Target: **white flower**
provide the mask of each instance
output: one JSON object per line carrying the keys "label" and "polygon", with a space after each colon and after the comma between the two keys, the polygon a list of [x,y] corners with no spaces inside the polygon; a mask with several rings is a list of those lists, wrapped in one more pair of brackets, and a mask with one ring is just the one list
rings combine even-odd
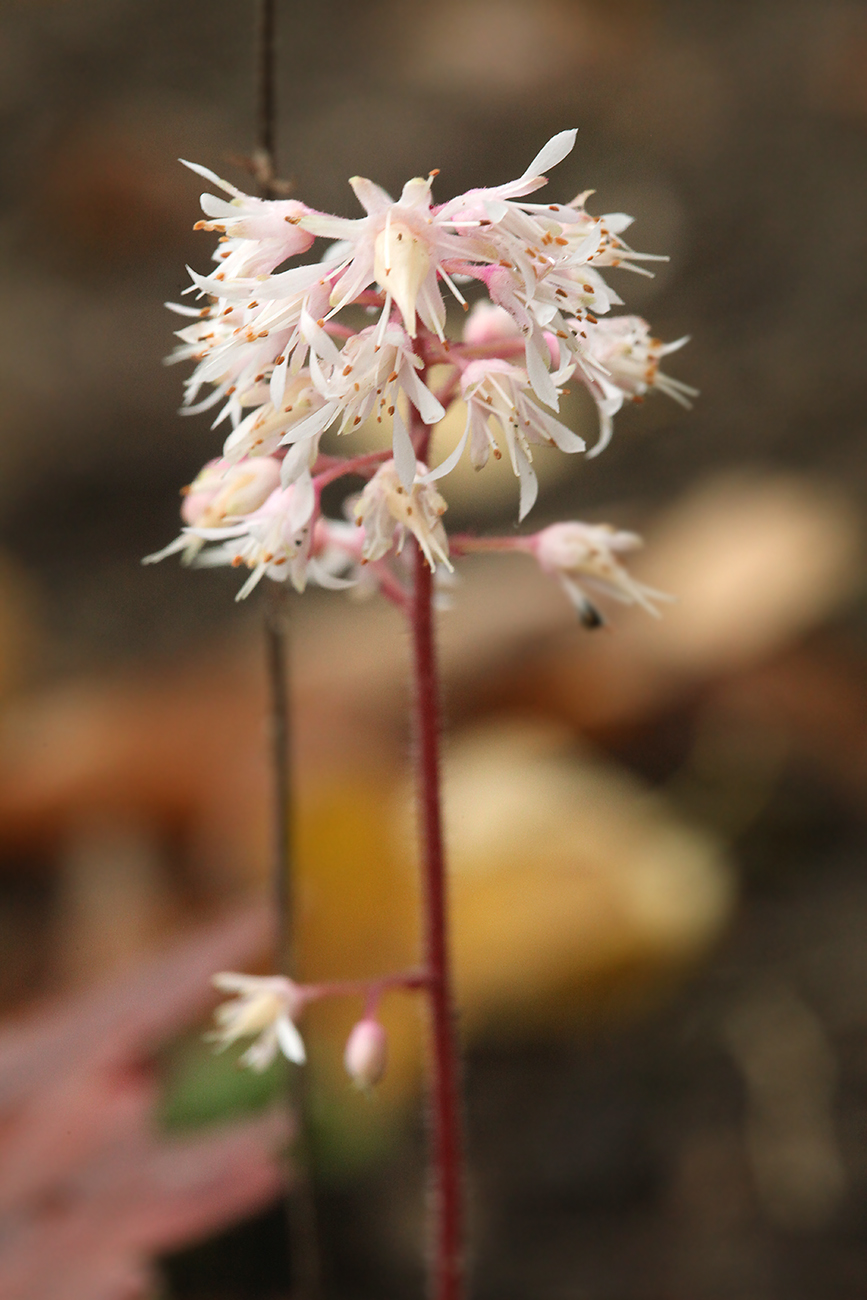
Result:
{"label": "white flower", "polygon": [[[268,383],[270,399],[276,408],[282,407],[286,382],[302,369],[308,348],[299,328],[303,311],[308,310],[317,318],[327,307],[329,283],[321,265],[302,266],[268,277],[224,282],[223,271],[207,278],[190,271],[196,288],[213,301],[201,310],[168,302],[167,307],[179,314],[197,318],[196,323],[176,332],[184,344],[167,359],[171,363],[191,358],[199,363],[185,385],[183,414],[194,414],[213,407],[224,397],[229,399],[218,420],[230,416],[235,424],[261,384]],[[203,400],[195,401],[203,384],[216,385]]]}
{"label": "white flower", "polygon": [[[478,470],[486,464],[492,450],[497,460],[502,456],[492,426],[497,427],[504,438],[513,470],[519,481],[519,519],[523,519],[532,507],[538,491],[538,483],[532,467],[531,443],[552,445],[567,453],[583,451],[586,445],[579,436],[541,408],[533,399],[530,384],[525,370],[498,358],[471,361],[463,372],[461,380],[462,393],[468,409],[467,423],[462,437],[451,456],[427,476],[430,481],[451,471],[458,462],[468,442],[471,462]],[[555,382],[571,373],[571,365],[551,376]]]}
{"label": "white flower", "polygon": [[612,419],[626,398],[640,402],[650,389],[657,389],[688,409],[698,390],[663,373],[658,366],[662,357],[680,349],[688,342],[688,336],[667,344],[651,336],[649,324],[640,317],[624,315],[610,318],[594,323],[588,338],[590,353],[600,371],[594,375],[585,373],[584,377],[596,401],[600,416],[600,439],[589,455],[596,456],[609,444],[613,428]]}
{"label": "white flower", "polygon": [[236,277],[257,275],[270,272],[283,261],[310,248],[315,237],[299,226],[299,219],[311,210],[297,200],[266,200],[247,195],[202,166],[182,160],[187,167],[232,196],[229,201],[209,194],[201,195],[201,207],[209,220],[197,222],[194,229],[220,232],[225,247],[216,251],[214,258],[223,262],[223,273]]}
{"label": "white flower", "polygon": [[357,524],[364,526],[363,561],[377,561],[394,547],[396,531],[398,535],[397,551],[401,551],[407,530],[415,536],[431,569],[436,570],[435,558],[449,570],[453,568],[448,557],[448,541],[441,519],[448,506],[437,490],[424,480],[428,469],[419,461],[416,476],[409,490],[404,487],[394,461],[388,461],[380,467],[363,490],[355,504],[353,513]]}
{"label": "white flower", "polygon": [[207,1036],[221,1050],[243,1037],[256,1035],[255,1041],[240,1059],[242,1064],[260,1072],[270,1066],[280,1050],[291,1061],[302,1065],[306,1060],[304,1043],[294,1022],[305,1004],[302,989],[292,981],[280,976],[263,977],[223,971],[214,976],[212,982],[220,990],[234,995],[233,1000],[223,1003],[216,1008],[214,1015],[218,1028]]}
{"label": "white flower", "polygon": [[233,462],[247,456],[270,456],[276,451],[288,433],[324,406],[326,400],[313,385],[309,369],[303,368],[285,387],[280,405],[276,408],[270,400],[269,389],[265,387],[259,397],[260,404],[239,422],[224,443],[224,457]]}
{"label": "white flower", "polygon": [[[634,218],[624,213],[608,213],[596,218],[586,212],[584,205],[594,191],[588,190],[577,196],[569,206],[570,210],[580,214],[580,219],[572,224],[564,232],[568,246],[573,249],[580,248],[582,258],[596,267],[621,267],[646,276],[652,273],[634,264],[643,261],[668,261],[667,255],[637,253],[619,237],[633,222]],[[612,301],[619,301],[614,294]]]}
{"label": "white flower", "polygon": [[594,525],[577,522],[565,522],[552,525],[527,539],[527,548],[531,550],[543,571],[558,577],[577,610],[583,625],[593,628],[603,625],[604,619],[585,591],[584,586],[626,604],[638,604],[656,617],[659,613],[652,602],[671,600],[670,596],[639,582],[618,562],[617,555],[641,548],[642,539],[634,533],[616,530],[608,525]]}
{"label": "white flower", "polygon": [[337,433],[349,432],[375,413],[378,423],[386,416],[392,420],[394,460],[404,486],[408,489],[412,483],[416,462],[412,443],[397,404],[398,392],[403,391],[418,411],[425,424],[432,424],[443,418],[445,410],[417,375],[423,361],[413,353],[410,338],[400,326],[370,327],[351,337],[340,352],[320,324],[305,315],[301,326],[311,349],[310,372],[318,390],[325,400],[324,406],[290,431],[282,441],[287,442],[317,434],[338,420]]}
{"label": "white flower", "polygon": [[301,218],[303,227],[314,234],[340,241],[338,248],[345,255],[331,292],[331,307],[336,312],[375,282],[385,294],[383,317],[387,322],[393,301],[401,312],[407,333],[414,338],[417,332],[417,317],[442,340],[444,336],[445,307],[437,279],[442,278],[461,303],[464,299],[452,282],[446,266],[453,260],[480,255],[467,236],[457,231],[448,217],[440,217],[430,202],[434,172],[426,179],[417,177],[407,182],[397,203],[380,187],[365,178],[355,177],[349,181],[368,216],[355,220],[320,214]]}

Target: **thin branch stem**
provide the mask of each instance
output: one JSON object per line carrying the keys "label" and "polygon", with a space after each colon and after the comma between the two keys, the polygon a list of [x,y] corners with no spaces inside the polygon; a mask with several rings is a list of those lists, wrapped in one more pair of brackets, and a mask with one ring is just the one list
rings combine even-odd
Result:
{"label": "thin branch stem", "polygon": [[303,1003],[314,1002],[333,997],[362,996],[366,998],[373,995],[378,999],[387,992],[401,990],[413,991],[425,988],[429,982],[428,973],[421,971],[410,971],[369,979],[338,981],[330,981],[314,984],[306,984],[299,986],[297,991]]}
{"label": "thin branch stem", "polygon": [[335,464],[331,464],[314,476],[314,487],[320,492],[326,485],[346,475],[353,474],[363,474],[365,470],[376,467],[392,457],[393,453],[390,448],[383,451],[362,454],[351,458],[342,458]]}

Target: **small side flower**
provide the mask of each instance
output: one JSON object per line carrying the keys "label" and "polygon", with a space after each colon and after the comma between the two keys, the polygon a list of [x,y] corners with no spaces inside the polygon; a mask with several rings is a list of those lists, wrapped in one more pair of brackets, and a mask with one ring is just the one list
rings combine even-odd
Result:
{"label": "small side flower", "polygon": [[288,1059],[300,1065],[306,1062],[305,1046],[295,1023],[305,1001],[302,989],[291,980],[280,976],[252,976],[234,972],[221,972],[213,976],[213,984],[222,991],[233,994],[232,1000],[219,1004],[214,1013],[217,1028],[205,1037],[216,1044],[221,1051],[242,1037],[255,1036],[253,1043],[240,1059],[240,1063],[258,1072],[264,1071],[280,1052]]}
{"label": "small side flower", "polygon": [[542,570],[558,578],[576,609],[583,625],[589,628],[601,627],[606,621],[588,594],[586,588],[625,604],[637,604],[656,617],[660,615],[655,603],[670,601],[672,597],[636,580],[619,561],[618,556],[640,548],[644,542],[637,534],[616,530],[608,524],[594,525],[574,521],[554,524],[527,539],[528,547],[535,556]]}

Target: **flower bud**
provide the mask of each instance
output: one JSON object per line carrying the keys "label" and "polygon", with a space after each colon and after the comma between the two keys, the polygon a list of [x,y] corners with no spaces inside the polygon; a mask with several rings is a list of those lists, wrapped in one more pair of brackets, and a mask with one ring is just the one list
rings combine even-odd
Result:
{"label": "flower bud", "polygon": [[366,1016],[354,1026],[347,1041],[344,1057],[345,1068],[353,1081],[359,1088],[368,1089],[376,1085],[384,1075],[387,1062],[387,1035],[382,1025],[376,1020]]}
{"label": "flower bud", "polygon": [[520,330],[511,315],[502,307],[481,299],[472,308],[465,322],[463,333],[464,342],[473,346],[481,346],[487,344],[495,344],[521,338]]}
{"label": "flower bud", "polygon": [[184,523],[191,527],[220,527],[227,518],[238,518],[252,513],[260,508],[280,483],[280,464],[276,459],[269,457],[257,457],[233,465],[223,459],[211,461],[205,466],[191,485],[182,504],[181,513]]}

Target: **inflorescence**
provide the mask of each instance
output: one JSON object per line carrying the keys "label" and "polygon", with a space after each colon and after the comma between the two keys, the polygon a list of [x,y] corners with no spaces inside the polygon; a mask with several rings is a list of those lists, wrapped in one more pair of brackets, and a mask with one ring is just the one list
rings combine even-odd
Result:
{"label": "inflorescence", "polygon": [[[635,252],[621,238],[632,219],[619,212],[595,218],[585,210],[590,190],[566,204],[528,202],[574,145],[575,131],[563,131],[548,142],[519,179],[503,185],[468,191],[440,205],[431,200],[435,173],[407,182],[397,202],[373,182],[356,176],[350,183],[367,215],[352,220],[319,212],[296,200],[249,197],[201,166],[186,164],[227,195],[202,194],[202,229],[219,233],[216,272],[191,276],[201,306],[167,304],[190,320],[170,361],[196,361],[185,390],[184,413],[217,410],[214,426],[229,426],[221,457],[208,462],[184,493],[181,535],[148,562],[173,554],[197,566],[233,565],[250,571],[237,596],[246,597],[264,576],[296,587],[374,587],[399,603],[407,594],[400,549],[408,532],[417,539],[432,570],[471,550],[526,551],[561,582],[588,627],[603,621],[594,599],[598,593],[654,611],[660,594],[631,578],[618,557],[641,543],[635,535],[571,520],[526,536],[449,539],[443,521],[448,503],[437,487],[465,456],[477,470],[506,454],[518,481],[519,520],[525,519],[538,495],[532,448],[541,444],[593,457],[609,443],[614,416],[623,404],[657,388],[686,406],[696,390],[660,371],[660,360],[687,340],[662,344],[639,316],[608,314],[623,302],[603,280],[602,270],[616,265],[643,274],[654,256]],[[583,383],[599,409],[599,439],[592,449],[557,417],[566,381]],[[456,447],[439,465],[428,466],[430,431],[458,400],[466,404],[466,427]],[[319,452],[324,433],[346,434],[383,426],[382,449],[339,457]],[[346,502],[344,519],[327,518],[320,507],[323,487],[347,474],[367,480],[361,494]],[[446,338],[446,293],[467,311],[461,341]],[[282,264],[310,250],[318,238],[329,241],[319,261],[280,270]],[[370,323],[355,329],[340,318],[347,308],[363,309]],[[469,306],[466,296],[474,286],[485,294]]]}

